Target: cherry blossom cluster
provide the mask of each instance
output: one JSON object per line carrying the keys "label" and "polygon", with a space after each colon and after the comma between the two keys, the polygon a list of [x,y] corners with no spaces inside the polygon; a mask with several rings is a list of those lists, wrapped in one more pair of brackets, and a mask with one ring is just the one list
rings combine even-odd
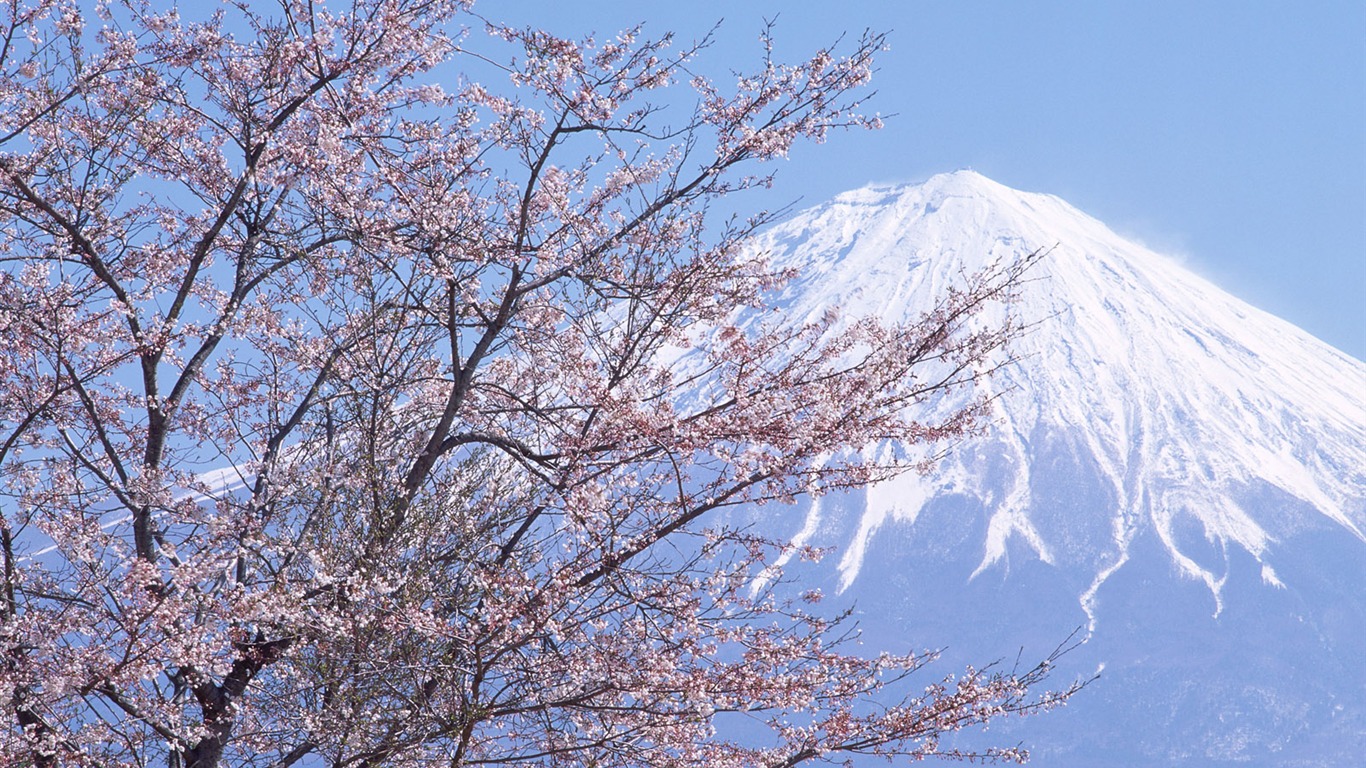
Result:
{"label": "cherry blossom cluster", "polygon": [[[1009,299],[1023,263],[972,275],[915,323],[891,326],[836,316],[803,326],[763,309],[786,276],[745,246],[768,216],[716,216],[721,197],[766,185],[765,162],[841,128],[876,126],[860,105],[883,39],[873,33],[789,65],[774,60],[769,29],[756,71],[723,83],[696,75],[709,40],[684,47],[631,30],[604,41],[568,39],[491,22],[462,0],[282,0],[193,9],[145,0],[6,0],[0,11],[0,763],[37,766],[400,765],[788,766],[855,753],[927,757],[950,731],[1061,704],[1073,689],[1041,691],[1047,669],[975,671],[927,686],[912,679],[934,654],[862,654],[844,620],[819,613],[819,594],[788,591],[771,564],[787,545],[726,526],[719,511],[870,483],[916,466],[865,460],[867,445],[890,442],[939,447],[975,428],[983,401],[944,413],[920,408],[951,389],[970,390],[1017,328],[973,325],[983,306]],[[1017,751],[985,749],[976,757],[1017,759]]]}

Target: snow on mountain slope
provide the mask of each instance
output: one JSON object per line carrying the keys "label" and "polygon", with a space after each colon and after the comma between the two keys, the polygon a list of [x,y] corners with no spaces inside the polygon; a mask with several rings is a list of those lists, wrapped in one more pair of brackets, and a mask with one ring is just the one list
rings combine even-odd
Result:
{"label": "snow on mountain slope", "polygon": [[[928,500],[946,492],[976,497],[992,511],[975,576],[1004,561],[1011,542],[1021,543],[1043,562],[1084,561],[1091,577],[1079,598],[1094,626],[1096,593],[1127,560],[1137,535],[1151,530],[1181,573],[1206,585],[1219,613],[1232,550],[1247,551],[1260,563],[1263,582],[1280,586],[1273,550],[1276,540],[1309,521],[1243,504],[1241,490],[1269,485],[1298,500],[1349,535],[1366,543],[1366,366],[1284,322],[1225,293],[1172,260],[1133,244],[1056,197],[1015,191],[969,171],[939,175],[918,186],[873,186],[843,194],[770,230],[759,243],[779,266],[797,267],[801,277],[788,287],[779,303],[794,320],[816,316],[835,304],[847,314],[901,318],[922,310],[964,271],[1050,249],[1011,311],[1036,327],[1012,349],[1021,358],[997,379],[997,422],[987,435],[959,449],[930,477],[907,476],[869,491],[856,530],[842,546],[841,587],[848,588],[859,576],[864,554],[877,532],[891,522],[912,523]],[[1034,452],[1042,442],[1062,442],[1094,463],[1117,503],[1094,514],[1108,516],[1109,541],[1079,543],[1041,532],[1031,490]],[[1009,469],[991,484],[982,481],[984,450]],[[804,529],[809,536],[823,511],[816,504]]]}

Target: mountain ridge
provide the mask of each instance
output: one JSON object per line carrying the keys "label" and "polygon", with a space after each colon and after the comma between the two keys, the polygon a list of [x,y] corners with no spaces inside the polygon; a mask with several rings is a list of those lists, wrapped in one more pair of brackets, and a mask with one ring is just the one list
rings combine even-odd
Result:
{"label": "mountain ridge", "polygon": [[[1361,477],[1335,478],[1366,463],[1366,410],[1351,392],[1366,391],[1366,367],[1298,329],[1235,298],[1171,260],[1123,240],[1100,223],[1055,197],[1014,191],[969,170],[937,176],[920,185],[877,185],[845,193],[770,230],[758,246],[773,253],[777,266],[800,266],[803,275],[779,303],[798,317],[811,316],[834,303],[852,315],[875,314],[894,320],[903,308],[922,306],[959,271],[981,268],[986,260],[1051,249],[1039,278],[1022,289],[1022,302],[1036,327],[1016,352],[1044,363],[1044,374],[1024,364],[1005,369],[998,417],[1008,428],[996,433],[1018,437],[1041,425],[1065,428],[1091,423],[1079,433],[1118,493],[1129,496],[1129,515],[1150,514],[1178,566],[1206,583],[1218,601],[1220,578],[1181,551],[1170,529],[1177,507],[1209,507],[1214,514],[1199,517],[1208,533],[1260,557],[1271,541],[1265,529],[1227,498],[1229,482],[1263,480],[1307,502],[1366,542],[1366,508]],[[1047,563],[1050,549],[1019,511],[1028,494],[1018,490],[994,518],[980,572],[1004,555],[1006,538],[1020,536]],[[1308,427],[1328,435],[1332,451],[1294,444],[1300,426],[1275,424],[1264,414],[1294,412]],[[856,573],[860,542],[890,510],[871,510],[866,530],[842,562],[846,588]],[[813,246],[821,253],[840,253],[834,263],[800,263]],[[1009,447],[1020,457],[1028,442],[1016,438]],[[1238,440],[1253,431],[1265,433],[1263,441]],[[1219,493],[1200,493],[1199,485],[1220,484]],[[1084,388],[1059,383],[1068,376],[1084,383]],[[1187,430],[1196,430],[1198,440],[1177,440]],[[1274,568],[1267,565],[1266,581],[1277,584]],[[936,269],[926,254],[952,265]],[[1224,350],[1225,359],[1215,364],[1214,347]],[[1276,383],[1292,394],[1277,397]],[[1197,322],[1212,311],[1216,320]]]}
{"label": "mountain ridge", "polygon": [[[817,571],[786,564],[858,609],[871,634],[894,640],[910,631],[982,656],[1013,651],[1001,643],[1058,641],[1081,620],[1091,641],[1079,660],[1107,668],[1106,680],[1041,733],[1038,753],[1062,765],[1124,765],[1142,761],[1176,765],[1336,765],[1366,746],[1366,602],[1359,589],[1366,563],[1366,365],[1295,327],[1232,296],[1175,261],[1133,243],[1056,197],[1014,190],[964,170],[915,185],[869,185],[797,214],[765,233],[754,247],[798,275],[776,300],[777,309],[797,324],[839,306],[845,316],[910,320],[966,272],[1048,250],[1012,307],[984,314],[980,322],[999,325],[1008,310],[1033,328],[1011,350],[1017,359],[990,384],[997,417],[984,434],[959,443],[928,475],[910,473],[857,493],[811,499],[797,524],[771,520],[798,543],[837,549],[838,561]],[[867,456],[906,455],[904,446],[870,446]]]}

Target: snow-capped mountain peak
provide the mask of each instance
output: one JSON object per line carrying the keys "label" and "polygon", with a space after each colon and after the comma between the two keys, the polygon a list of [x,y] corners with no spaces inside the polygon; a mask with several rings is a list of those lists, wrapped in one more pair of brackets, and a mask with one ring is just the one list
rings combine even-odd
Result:
{"label": "snow-capped mountain peak", "polygon": [[[1176,262],[1129,241],[1056,197],[1013,190],[966,170],[914,184],[866,186],[796,215],[761,238],[756,247],[800,276],[781,295],[778,310],[793,323],[823,316],[835,305],[846,315],[914,320],[951,284],[994,262],[1043,251],[1009,310],[1033,329],[1010,349],[1014,361],[993,378],[995,420],[982,435],[959,444],[928,476],[910,473],[858,493],[829,495],[807,502],[796,521],[765,507],[750,522],[814,546],[836,548],[833,565],[787,563],[785,575],[808,587],[826,587],[875,643],[947,643],[946,660],[964,661],[1049,650],[1080,624],[1088,626],[1087,645],[1068,658],[1077,675],[1104,666],[1106,675],[1061,711],[1018,731],[1039,766],[1320,767],[1357,764],[1366,745],[1366,453],[1366,365],[1235,298]],[[880,458],[905,447],[871,446],[869,460]]]}
{"label": "snow-capped mountain peak", "polygon": [[[892,522],[912,523],[928,501],[947,493],[972,495],[992,510],[976,574],[1005,563],[1015,543],[1046,563],[1081,563],[1093,576],[1080,598],[1094,622],[1094,601],[1103,582],[1127,561],[1136,534],[1154,532],[1179,571],[1209,587],[1218,614],[1232,550],[1247,551],[1260,562],[1263,582],[1277,587],[1275,543],[1290,531],[1325,520],[1366,542],[1366,366],[1290,325],[1233,297],[1174,261],[1126,240],[1055,196],[1015,191],[968,170],[905,186],[871,186],[845,193],[772,229],[759,244],[781,266],[797,266],[802,277],[788,287],[782,302],[794,318],[815,317],[834,304],[851,316],[912,317],[953,281],[995,259],[1015,259],[1043,249],[1049,252],[1011,310],[1036,327],[1012,349],[1020,359],[999,378],[998,421],[989,434],[962,446],[930,477],[908,476],[870,490],[840,564],[844,588],[855,582],[873,535]],[[1048,522],[1033,493],[1041,459],[1060,453],[1095,470],[1115,503],[1088,521]],[[1247,503],[1263,489],[1275,489],[1278,503]],[[817,504],[804,530],[816,531],[822,511]],[[1093,535],[1102,521],[1109,535]]]}

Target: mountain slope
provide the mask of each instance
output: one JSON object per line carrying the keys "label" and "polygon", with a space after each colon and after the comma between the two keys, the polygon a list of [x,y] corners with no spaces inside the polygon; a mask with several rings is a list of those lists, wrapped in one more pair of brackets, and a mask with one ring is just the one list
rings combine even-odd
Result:
{"label": "mountain slope", "polygon": [[1132,762],[1328,765],[1366,742],[1358,727],[1366,722],[1366,602],[1359,592],[1366,575],[1366,365],[1228,294],[1173,261],[1125,240],[1056,197],[1013,191],[972,172],[957,172],[908,187],[867,187],[797,215],[765,236],[759,246],[801,274],[780,302],[795,321],[840,305],[847,314],[902,318],[923,309],[954,279],[991,261],[1050,250],[1012,310],[1035,327],[1013,350],[1020,359],[997,377],[997,419],[987,433],[960,446],[930,476],[905,476],[856,496],[822,499],[809,507],[797,537],[841,550],[835,572],[810,573],[861,604],[871,634],[912,632],[963,649],[1061,635],[1083,623],[1092,638],[1083,656],[1108,670],[1101,682],[1068,712],[1040,754],[1117,766]]}

